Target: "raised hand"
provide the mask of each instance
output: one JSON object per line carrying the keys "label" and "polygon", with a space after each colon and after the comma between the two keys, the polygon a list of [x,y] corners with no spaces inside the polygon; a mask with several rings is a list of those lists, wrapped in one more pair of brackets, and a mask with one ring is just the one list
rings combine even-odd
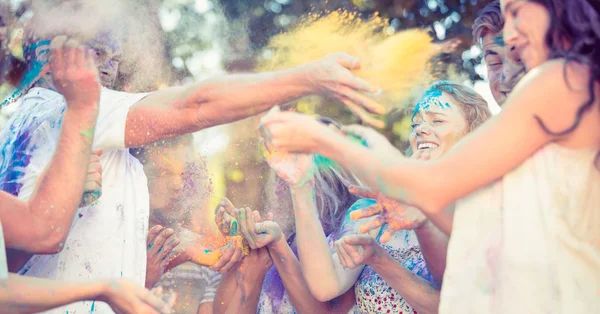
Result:
{"label": "raised hand", "polygon": [[173,229],[167,228],[158,225],[151,228],[148,233],[147,245],[147,261],[146,284],[146,288],[151,288],[155,285],[165,272],[170,261],[179,254],[173,250],[181,242],[175,234]]}
{"label": "raised hand", "polygon": [[381,193],[372,191],[367,188],[361,187],[350,187],[349,190],[352,194],[367,198],[375,199],[377,204],[358,210],[351,212],[350,217],[354,220],[370,217],[377,215],[377,217],[364,225],[360,227],[359,231],[363,233],[379,228],[386,224],[388,225],[380,239],[381,243],[386,243],[392,237],[394,233],[400,230],[411,230],[416,229],[424,225],[427,220],[426,216],[422,212],[416,208],[411,206],[405,206],[397,201],[386,196]]}
{"label": "raised hand", "polygon": [[299,187],[313,180],[316,169],[313,159],[313,155],[275,152],[270,152],[265,149],[264,154],[266,160],[269,165],[281,179],[285,181],[290,187]]}
{"label": "raised hand", "polygon": [[253,250],[267,246],[283,239],[283,234],[279,225],[272,220],[272,216],[268,214],[268,220],[262,221],[260,214],[256,211],[252,211],[248,208],[244,209],[235,209],[235,218],[240,224],[241,231],[250,246]]}
{"label": "raised hand", "polygon": [[99,149],[92,151],[88,168],[88,173],[86,178],[86,182],[84,188],[84,193],[79,207],[87,206],[93,203],[98,200],[102,193],[102,168],[100,162],[100,157],[102,154],[102,150]]}
{"label": "raised hand", "polygon": [[55,88],[66,100],[68,108],[73,109],[88,109],[97,110],[100,93],[100,83],[97,70],[92,52],[88,49],[83,47],[79,42],[73,39],[69,39],[65,36],[58,36],[51,42],[50,49],[50,62],[51,72]]}
{"label": "raised hand", "polygon": [[215,212],[215,222],[217,226],[222,235],[227,236],[233,236],[237,235],[238,231],[238,224],[233,217],[233,213],[235,208],[229,199],[223,197],[217,206]]}
{"label": "raised hand", "polygon": [[374,87],[364,80],[352,73],[352,71],[360,69],[360,62],[358,58],[349,55],[345,53],[335,53],[315,62],[310,63],[304,66],[309,79],[314,85],[317,92],[341,102],[345,105],[364,122],[375,127],[383,127],[384,123],[369,116],[368,112],[379,114],[384,114],[384,107],[379,104],[363,93],[375,94],[379,92],[379,88]]}
{"label": "raised hand", "polygon": [[343,237],[335,242],[334,245],[342,266],[352,269],[362,265],[368,265],[373,263],[375,259],[381,256],[384,251],[383,249],[371,235],[349,235]]}
{"label": "raised hand", "polygon": [[230,237],[230,241],[227,246],[219,249],[220,256],[216,262],[210,268],[215,271],[217,271],[222,274],[226,273],[231,270],[235,268],[244,258],[244,248],[242,238],[238,236]]}
{"label": "raised hand", "polygon": [[261,118],[261,123],[259,126],[259,130],[264,140],[265,145],[268,151],[272,153],[283,153],[288,152],[292,153],[296,152],[301,153],[317,153],[319,148],[321,148],[320,140],[325,136],[339,133],[339,131],[333,129],[318,121],[313,117],[303,114],[291,112],[279,112],[277,107],[274,107],[268,114]]}
{"label": "raised hand", "polygon": [[122,279],[114,280],[108,283],[105,293],[101,296],[100,301],[106,302],[113,310],[117,314],[148,314],[171,313],[171,308],[148,290],[130,281]]}

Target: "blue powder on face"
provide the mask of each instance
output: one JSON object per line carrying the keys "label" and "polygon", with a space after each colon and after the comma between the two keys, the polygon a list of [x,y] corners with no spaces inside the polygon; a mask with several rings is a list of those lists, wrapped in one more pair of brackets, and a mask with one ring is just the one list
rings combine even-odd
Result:
{"label": "blue powder on face", "polygon": [[206,250],[205,248],[204,253],[208,253],[213,252],[211,250],[207,249]]}
{"label": "blue powder on face", "polygon": [[506,46],[505,45],[505,43],[502,35],[500,35],[494,38],[494,43],[499,46],[502,47]]}
{"label": "blue powder on face", "polygon": [[[440,99],[443,95],[442,90],[435,88],[431,88],[425,92],[416,105],[411,119],[414,119],[415,115],[421,110],[426,111],[430,110],[433,104],[434,105],[442,109],[450,108],[450,104],[448,102],[444,103],[441,102]],[[453,93],[453,89],[448,92]],[[445,87],[452,88],[447,86]]]}

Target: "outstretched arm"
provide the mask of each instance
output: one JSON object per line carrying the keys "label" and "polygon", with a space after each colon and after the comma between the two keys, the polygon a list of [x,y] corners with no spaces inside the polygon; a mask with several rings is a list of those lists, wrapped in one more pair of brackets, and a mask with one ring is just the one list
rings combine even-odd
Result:
{"label": "outstretched arm", "polygon": [[287,70],[268,73],[229,75],[203,81],[184,87],[174,87],[152,93],[133,106],[128,113],[125,134],[125,146],[130,147],[139,147],[162,139],[174,137],[213,126],[233,122],[263,112],[276,105],[281,105],[310,94],[320,94],[334,98],[342,102],[363,119],[377,124],[381,123],[369,117],[362,108],[382,114],[384,108],[360,93],[367,92],[376,92],[376,90],[364,81],[353,75],[350,70],[359,67],[358,59],[344,54],[334,54],[316,62]]}
{"label": "outstretched arm", "polygon": [[130,282],[122,280],[107,282],[63,282],[15,275],[10,273],[8,278],[0,281],[0,307],[3,313],[9,314],[14,313],[36,313],[69,304],[77,301],[94,300],[107,302],[116,312],[129,314],[140,313],[164,313],[168,312],[167,306],[155,296],[148,291]]}
{"label": "outstretched arm", "polygon": [[84,190],[84,182],[90,157],[92,140],[97,116],[100,87],[97,73],[92,56],[84,52],[82,47],[74,41],[61,36],[53,40],[51,46],[51,72],[58,91],[65,97],[67,104],[56,152],[46,171],[40,179],[35,192],[27,202],[20,201],[15,197],[4,192],[0,192],[0,220],[4,221],[5,238],[7,247],[32,253],[51,254],[59,252],[68,234],[70,227]]}
{"label": "outstretched arm", "polygon": [[[574,63],[568,64],[566,77],[569,84],[563,79],[564,61],[555,59],[533,70],[524,77],[507,101],[502,112],[469,134],[441,158],[425,162],[392,156],[378,155],[366,148],[346,140],[340,135],[333,132],[319,134],[316,145],[306,145],[306,141],[287,142],[278,134],[285,134],[283,124],[297,133],[304,127],[292,125],[290,116],[283,113],[269,117],[263,124],[269,129],[273,148],[284,151],[317,152],[335,160],[370,186],[390,196],[422,209],[441,230],[451,229],[452,215],[442,209],[456,200],[500,178],[522,163],[543,146],[552,141],[568,143],[576,147],[588,147],[594,144],[589,137],[580,136],[578,141],[570,141],[578,132],[571,133],[566,137],[554,137],[544,131],[535,118],[539,117],[550,130],[563,131],[572,125],[579,107],[590,98],[586,88],[590,71]],[[583,115],[579,130],[597,128],[597,117],[592,109]],[[293,134],[295,139],[305,134]],[[290,133],[286,138],[293,138]]]}

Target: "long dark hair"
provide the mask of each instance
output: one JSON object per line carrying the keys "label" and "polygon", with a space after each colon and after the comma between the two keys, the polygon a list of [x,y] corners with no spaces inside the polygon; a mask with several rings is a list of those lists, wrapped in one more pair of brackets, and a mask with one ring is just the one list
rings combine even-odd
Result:
{"label": "long dark hair", "polygon": [[549,58],[554,59],[562,58],[566,60],[564,75],[566,81],[566,66],[573,61],[585,64],[590,70],[590,79],[588,83],[590,98],[578,108],[575,120],[569,128],[559,131],[551,131],[537,115],[535,117],[542,129],[553,136],[562,136],[568,134],[577,128],[585,112],[592,108],[596,98],[594,86],[596,81],[600,80],[600,0],[529,0],[542,5],[548,10],[550,17],[550,25],[545,40],[551,52]]}

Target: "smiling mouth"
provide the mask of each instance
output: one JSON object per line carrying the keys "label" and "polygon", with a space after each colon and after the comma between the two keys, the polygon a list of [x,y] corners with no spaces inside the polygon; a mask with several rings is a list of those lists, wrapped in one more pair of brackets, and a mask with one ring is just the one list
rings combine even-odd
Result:
{"label": "smiling mouth", "polygon": [[439,147],[439,145],[434,143],[421,143],[417,145],[417,149],[422,150],[430,149],[434,149]]}

